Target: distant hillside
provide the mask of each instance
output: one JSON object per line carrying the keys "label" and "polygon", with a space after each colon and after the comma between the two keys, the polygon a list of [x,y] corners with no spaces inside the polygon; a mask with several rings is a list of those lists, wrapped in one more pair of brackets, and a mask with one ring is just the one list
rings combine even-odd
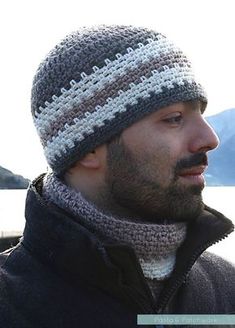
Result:
{"label": "distant hillside", "polygon": [[206,173],[205,177],[208,185],[228,185],[235,185],[235,109],[229,109],[215,115],[206,118],[207,122],[213,127],[219,137],[220,141],[219,147],[215,150],[209,153],[209,167]]}
{"label": "distant hillside", "polygon": [[27,189],[27,188],[29,184],[30,180],[25,178],[20,175],[17,175],[6,169],[1,166],[0,167],[0,189]]}

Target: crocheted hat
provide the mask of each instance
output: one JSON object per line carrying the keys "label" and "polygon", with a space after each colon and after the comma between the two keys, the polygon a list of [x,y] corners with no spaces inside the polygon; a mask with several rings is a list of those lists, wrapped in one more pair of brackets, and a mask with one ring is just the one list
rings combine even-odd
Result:
{"label": "crocheted hat", "polygon": [[102,25],[89,28],[83,28],[67,36],[51,51],[40,65],[33,80],[32,95],[31,102],[33,119],[41,141],[48,164],[56,174],[60,175],[73,164],[98,146],[103,144],[129,126],[146,115],[163,107],[177,102],[197,99],[206,102],[206,95],[201,85],[195,80],[190,63],[182,51],[163,35],[154,31],[141,27],[108,25]]}

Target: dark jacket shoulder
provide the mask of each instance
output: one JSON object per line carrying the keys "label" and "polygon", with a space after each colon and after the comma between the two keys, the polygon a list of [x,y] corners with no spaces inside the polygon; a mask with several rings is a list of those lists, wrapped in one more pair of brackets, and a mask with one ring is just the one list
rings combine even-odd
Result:
{"label": "dark jacket shoulder", "polygon": [[[182,285],[178,292],[176,297],[174,300],[174,313],[197,314],[228,314],[235,313],[235,265],[222,258],[221,257],[209,252],[204,252],[194,264],[188,275],[186,280]],[[183,301],[187,299],[187,302]]]}

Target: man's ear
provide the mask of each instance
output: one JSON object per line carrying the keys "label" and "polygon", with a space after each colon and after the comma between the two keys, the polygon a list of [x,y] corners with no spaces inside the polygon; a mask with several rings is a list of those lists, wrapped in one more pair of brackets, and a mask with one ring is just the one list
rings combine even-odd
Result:
{"label": "man's ear", "polygon": [[101,160],[99,155],[97,151],[95,150],[86,155],[80,160],[78,161],[81,166],[85,168],[96,169],[98,169],[101,165]]}

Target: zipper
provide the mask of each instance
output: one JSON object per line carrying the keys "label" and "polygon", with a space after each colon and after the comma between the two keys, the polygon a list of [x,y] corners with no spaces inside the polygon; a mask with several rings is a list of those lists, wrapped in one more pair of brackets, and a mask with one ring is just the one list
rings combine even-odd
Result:
{"label": "zipper", "polygon": [[156,313],[161,314],[164,309],[164,308],[167,304],[171,300],[174,295],[174,291],[177,290],[184,280],[186,280],[186,278],[196,260],[202,253],[204,251],[209,247],[226,238],[234,229],[235,228],[231,228],[230,230],[221,237],[217,239],[212,242],[208,242],[195,251],[193,255],[189,264],[188,269],[181,277],[177,279],[175,283],[172,287],[164,296],[159,306],[155,308]]}
{"label": "zipper", "polygon": [[[144,289],[146,297],[144,297],[142,293],[140,293],[138,289],[137,289],[133,286],[129,287],[124,293],[128,294],[128,295],[133,302],[146,314],[148,313],[149,314],[154,313],[155,307],[155,301],[152,294],[150,289],[146,281],[145,282],[145,277],[138,259],[133,249],[125,245],[121,245],[134,259],[136,267],[137,274],[140,276],[140,279],[142,283],[142,289],[144,286]],[[125,286],[124,289],[126,289]]]}

